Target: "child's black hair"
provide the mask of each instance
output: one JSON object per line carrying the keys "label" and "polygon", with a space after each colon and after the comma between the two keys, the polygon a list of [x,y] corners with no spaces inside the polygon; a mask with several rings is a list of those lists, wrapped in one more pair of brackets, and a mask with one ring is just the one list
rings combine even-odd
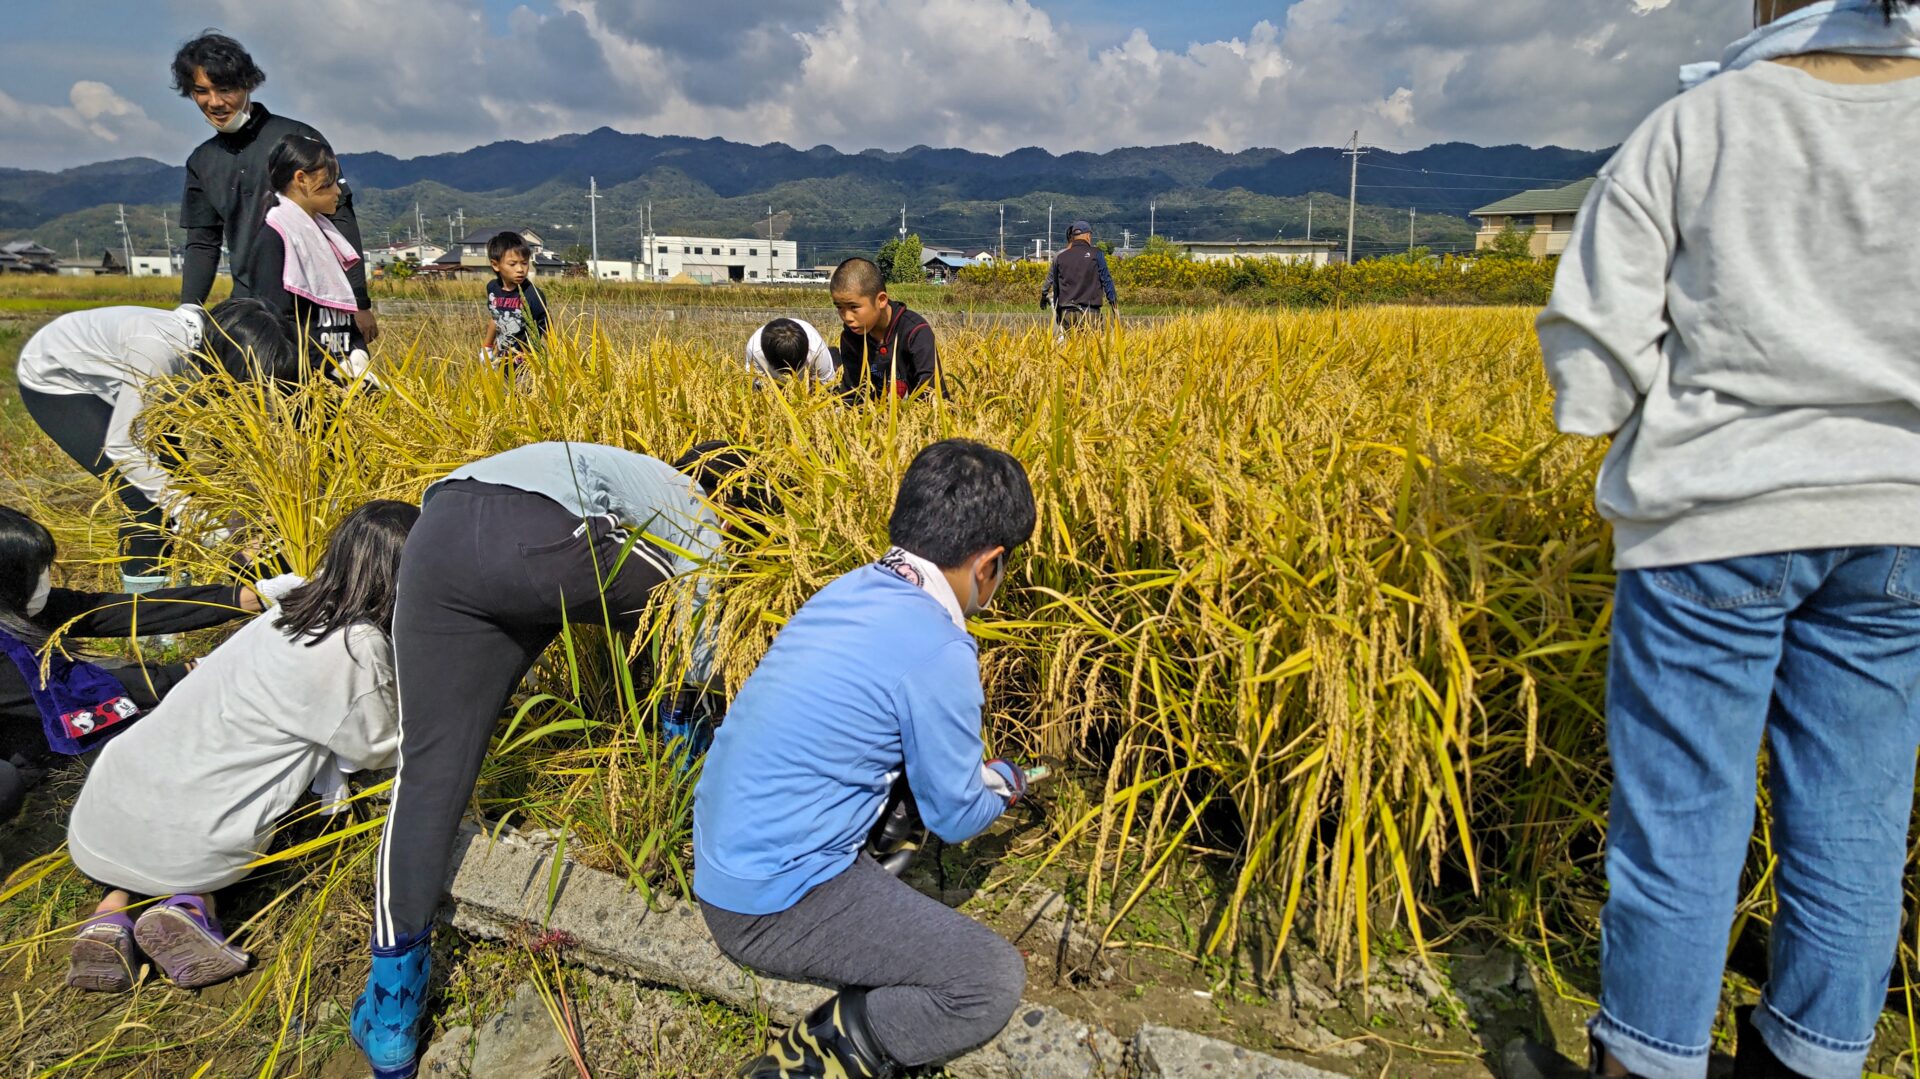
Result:
{"label": "child's black hair", "polygon": [[807,361],[810,343],[803,327],[796,320],[782,317],[769,322],[762,328],[760,336],[761,349],[768,367],[776,374],[797,371],[803,368]]}
{"label": "child's black hair", "polygon": [[51,567],[57,554],[56,544],[50,530],[26,513],[0,504],[0,629],[36,649],[45,643],[47,634],[28,617],[25,608],[37,589],[41,573]]}
{"label": "child's black hair", "polygon": [[504,230],[492,236],[488,242],[487,251],[489,262],[498,262],[509,254],[517,253],[531,261],[532,255],[532,247],[519,232]]}
{"label": "child's black hair", "polygon": [[221,369],[237,381],[272,381],[291,383],[299,381],[302,373],[301,357],[281,317],[261,299],[245,297],[228,299],[205,313],[202,351],[194,358],[201,366]]}
{"label": "child's black hair", "polygon": [[673,463],[674,468],[692,478],[710,499],[763,517],[779,514],[784,508],[782,500],[764,478],[751,475],[752,455],[744,447],[722,440],[710,440],[697,443]]}
{"label": "child's black hair", "polygon": [[374,500],[359,507],[334,527],[313,577],[283,598],[274,627],[292,638],[309,637],[308,646],[316,645],[333,631],[364,622],[391,634],[401,553],[409,532],[421,515],[418,506],[395,500]]}
{"label": "child's black hair", "polygon": [[210,28],[183,44],[176,53],[171,66],[173,87],[182,97],[190,97],[194,87],[194,71],[203,68],[215,89],[252,91],[266,81],[266,74],[255,63],[244,47],[234,39]]}
{"label": "child's black hair", "polygon": [[874,298],[884,290],[884,283],[877,264],[867,258],[855,257],[844,261],[834,270],[829,283],[830,295],[850,295],[862,298]]}
{"label": "child's black hair", "polygon": [[1881,0],[1886,19],[1890,22],[1896,14],[1913,3],[1913,0]]}
{"label": "child's black hair", "polygon": [[1019,462],[1009,454],[974,441],[956,438],[937,441],[918,453],[905,472],[887,528],[890,543],[931,561],[945,570],[960,567],[969,557],[996,546],[1010,551],[1029,540],[1036,524],[1036,507],[1028,477]]}
{"label": "child's black hair", "polygon": [[338,159],[326,142],[309,135],[290,133],[281,138],[274,146],[268,158],[268,182],[272,191],[283,193],[292,182],[297,172],[323,173],[336,180],[339,175]]}

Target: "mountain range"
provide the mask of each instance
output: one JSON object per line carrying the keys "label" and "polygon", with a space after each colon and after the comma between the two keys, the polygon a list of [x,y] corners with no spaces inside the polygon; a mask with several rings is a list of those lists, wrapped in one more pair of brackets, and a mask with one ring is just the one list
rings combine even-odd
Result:
{"label": "mountain range", "polygon": [[[1024,251],[1046,235],[1049,206],[1056,238],[1073,219],[1088,219],[1101,239],[1142,241],[1150,231],[1190,240],[1304,238],[1343,240],[1352,162],[1342,148],[1220,150],[1196,143],[1059,154],[1031,147],[1001,155],[924,147],[844,153],[824,145],[802,151],[779,143],[756,146],[722,140],[624,133],[603,129],[534,142],[502,141],[464,151],[401,159],[383,152],[341,155],[368,246],[408,237],[418,212],[431,239],[490,226],[532,227],[554,249],[590,242],[595,229],[586,196],[590,176],[599,186],[597,230],[602,257],[625,258],[637,252],[646,207],[659,234],[766,236],[770,222],[777,237],[800,241],[803,266],[873,249],[896,232],[904,206],[907,227],[931,247],[988,248],[1004,247]],[[1404,152],[1370,149],[1359,159],[1355,242],[1361,253],[1403,250],[1410,239],[1440,249],[1472,246],[1468,211],[1522,190],[1565,184],[1595,173],[1611,152],[1450,143]],[[159,249],[183,185],[183,167],[134,157],[52,172],[0,168],[0,239],[31,238],[60,251],[119,248],[118,206],[125,205],[135,248]]]}

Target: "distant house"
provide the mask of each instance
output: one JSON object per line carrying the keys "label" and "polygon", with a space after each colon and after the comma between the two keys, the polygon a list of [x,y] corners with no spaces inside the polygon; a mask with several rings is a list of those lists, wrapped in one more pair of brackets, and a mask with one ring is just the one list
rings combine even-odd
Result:
{"label": "distant house", "polygon": [[1253,241],[1190,241],[1175,244],[1190,258],[1202,262],[1232,261],[1239,259],[1264,259],[1321,266],[1328,265],[1334,252],[1340,245],[1331,241],[1320,241],[1282,239]]}
{"label": "distant house", "polygon": [[181,272],[181,262],[179,257],[168,251],[148,251],[134,253],[131,266],[131,275],[137,277],[165,276],[176,275]]}
{"label": "distant house", "polygon": [[98,260],[62,259],[56,263],[56,272],[62,276],[99,276],[128,274],[128,269],[123,254],[119,249],[103,249],[101,256]]}
{"label": "distant house", "polygon": [[[546,272],[557,276],[564,266],[561,260],[545,251],[543,239],[534,229],[508,229],[493,227],[472,232],[433,259],[422,261],[422,270],[429,273],[462,276],[487,276],[493,273],[487,253],[489,242],[499,233],[507,231],[517,232],[533,250],[533,277]],[[437,245],[422,245],[422,250],[430,250]]]}
{"label": "distant house", "polygon": [[409,243],[397,242],[386,246],[367,250],[366,256],[370,266],[383,267],[398,262],[412,262],[419,265],[432,263],[447,253],[447,248],[430,242]]}
{"label": "distant house", "polygon": [[955,279],[960,269],[973,265],[979,265],[992,260],[989,254],[984,260],[978,256],[968,256],[957,253],[938,251],[927,255],[923,262],[923,268],[929,281],[938,284],[945,284]]}
{"label": "distant house", "polygon": [[1520,230],[1532,229],[1531,248],[1535,258],[1561,255],[1566,248],[1577,213],[1597,178],[1589,178],[1561,187],[1528,190],[1473,211],[1471,215],[1480,220],[1481,227],[1476,236],[1476,250],[1488,248],[1509,228]]}
{"label": "distant house", "polygon": [[50,274],[56,272],[59,260],[56,252],[30,240],[19,240],[0,245],[0,273],[35,273]]}

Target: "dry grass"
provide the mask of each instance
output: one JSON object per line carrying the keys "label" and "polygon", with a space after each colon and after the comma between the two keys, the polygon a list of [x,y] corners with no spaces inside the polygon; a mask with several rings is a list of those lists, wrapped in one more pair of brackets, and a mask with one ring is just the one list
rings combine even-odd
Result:
{"label": "dry grass", "polygon": [[[1055,346],[1045,332],[943,332],[941,352],[958,387],[953,400],[846,408],[823,393],[754,391],[738,371],[738,327],[561,319],[555,346],[523,392],[470,362],[476,319],[391,322],[381,361],[387,393],[318,388],[293,401],[231,385],[153,416],[189,453],[179,480],[201,504],[228,507],[246,522],[240,540],[280,536],[295,567],[309,566],[329,525],[367,497],[411,498],[453,466],[531,439],[599,440],[670,458],[706,437],[752,444],[787,505],[779,519],[746,521],[724,567],[718,629],[726,679],[737,687],[788,616],[820,585],[880,553],[892,493],[913,452],[937,437],[970,436],[1010,450],[1027,465],[1041,504],[1040,525],[997,609],[979,622],[994,750],[1064,765],[1048,797],[1049,848],[1020,868],[1067,867],[1088,907],[1116,926],[1169,871],[1200,866],[1219,880],[1214,908],[1196,912],[1206,950],[1255,980],[1276,967],[1284,940],[1302,934],[1340,965],[1359,970],[1382,941],[1424,942],[1472,921],[1590,956],[1606,793],[1601,705],[1611,582],[1608,534],[1590,506],[1599,445],[1556,435],[1528,309],[1378,308],[1305,314],[1203,313]],[[690,784],[675,779],[647,729],[649,672],[672,675],[686,655],[664,616],[635,648],[647,657],[634,684],[618,647],[589,631],[554,652],[498,740],[482,784],[481,809],[573,835],[570,852],[649,887],[685,888]],[[113,528],[104,504],[84,521],[55,506],[63,539],[98,548]],[[370,839],[361,834],[297,863],[354,866]],[[297,957],[285,957],[279,1007],[305,1015]],[[365,897],[336,883],[321,911],[355,911]],[[1772,903],[1760,872],[1742,915],[1764,920]],[[184,551],[203,571],[228,551]]]}

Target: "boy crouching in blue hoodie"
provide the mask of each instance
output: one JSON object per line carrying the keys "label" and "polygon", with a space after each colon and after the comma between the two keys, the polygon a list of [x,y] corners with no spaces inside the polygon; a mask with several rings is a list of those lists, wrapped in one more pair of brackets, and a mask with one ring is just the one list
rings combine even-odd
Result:
{"label": "boy crouching in blue hoodie", "polygon": [[905,775],[927,827],[950,843],[979,835],[1025,792],[1026,774],[1005,760],[982,761],[981,715],[984,702],[976,643],[966,630],[965,616],[984,608],[1004,579],[1010,552],[1031,537],[1037,512],[1028,479],[1015,458],[975,442],[955,439],[931,444],[915,458],[904,477],[889,524],[891,548],[881,560],[846,573],[813,596],[781,631],[738,695],[717,733],[696,791],[694,889],[716,943],[736,961],[772,975],[829,982],[845,988],[772,1043],[742,1074],[757,1079],[832,1075],[875,1076],[952,1057],[994,1037],[1011,1017],[1025,984],[1024,962],[1016,949],[989,929],[898,881],[862,849],[898,777]]}

